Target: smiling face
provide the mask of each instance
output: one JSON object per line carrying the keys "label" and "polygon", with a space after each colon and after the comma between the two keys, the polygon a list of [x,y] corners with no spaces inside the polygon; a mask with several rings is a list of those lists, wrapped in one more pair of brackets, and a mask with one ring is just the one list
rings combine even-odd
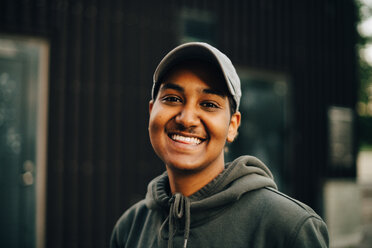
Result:
{"label": "smiling face", "polygon": [[236,135],[238,127],[240,123],[240,112],[230,113],[228,97],[226,95],[227,87],[217,69],[204,63],[194,61],[174,67],[171,72],[167,74],[160,86],[159,91],[155,100],[150,102],[150,110],[149,129],[150,139],[153,147],[158,156],[164,161],[168,169],[191,173],[216,169],[222,170],[224,166],[224,156],[223,151],[226,141],[232,142]]}

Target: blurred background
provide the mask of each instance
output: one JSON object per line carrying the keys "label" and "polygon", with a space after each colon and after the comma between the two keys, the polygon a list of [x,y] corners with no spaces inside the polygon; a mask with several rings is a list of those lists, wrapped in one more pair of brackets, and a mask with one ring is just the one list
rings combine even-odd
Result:
{"label": "blurred background", "polygon": [[164,166],[152,150],[147,131],[148,111],[153,72],[160,59],[173,47],[186,41],[205,41],[212,44],[228,55],[236,67],[241,78],[243,94],[241,109],[243,117],[238,139],[226,149],[226,161],[243,154],[255,155],[267,164],[273,172],[280,190],[308,204],[324,218],[329,228],[331,247],[372,247],[372,0],[164,0],[160,1],[130,0],[0,0],[0,247],[107,247],[112,229],[119,216],[131,205],[145,196],[148,182],[164,170]]}

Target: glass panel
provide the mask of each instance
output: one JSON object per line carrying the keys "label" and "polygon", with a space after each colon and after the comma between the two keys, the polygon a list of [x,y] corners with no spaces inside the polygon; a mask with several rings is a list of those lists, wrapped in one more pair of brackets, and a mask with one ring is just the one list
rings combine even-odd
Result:
{"label": "glass panel", "polygon": [[180,19],[180,39],[181,43],[195,41],[203,41],[209,43],[213,45],[216,40],[216,23],[214,15],[208,11],[197,10],[193,9],[184,8],[181,12]]}
{"label": "glass panel", "polygon": [[[47,52],[48,48],[45,42],[39,40],[15,38],[0,36],[0,202],[0,247],[36,247],[36,233],[40,231],[37,227],[39,220],[43,220],[43,216],[37,214],[41,202],[36,202],[36,197],[44,194],[42,190],[37,190],[38,183],[42,182],[45,191],[44,179],[40,176],[45,174],[45,161],[37,154],[44,149],[43,154],[45,160],[46,120],[46,96]],[[40,146],[42,139],[45,147]]]}
{"label": "glass panel", "polygon": [[288,135],[287,133],[289,124],[288,83],[284,77],[279,75],[272,75],[260,73],[239,72],[242,85],[242,96],[240,108],[242,115],[241,125],[239,129],[239,135],[235,141],[227,147],[226,160],[230,161],[236,157],[242,155],[251,155],[255,156],[264,162],[274,174],[275,180],[279,187],[283,190],[283,170],[288,158]]}
{"label": "glass panel", "polygon": [[353,153],[354,155],[354,111],[350,108],[341,107],[337,106],[330,106],[328,109],[328,123],[329,135],[328,139],[329,143],[329,152],[328,156],[330,165],[332,170],[337,171],[352,171],[354,167],[354,163],[355,159]]}

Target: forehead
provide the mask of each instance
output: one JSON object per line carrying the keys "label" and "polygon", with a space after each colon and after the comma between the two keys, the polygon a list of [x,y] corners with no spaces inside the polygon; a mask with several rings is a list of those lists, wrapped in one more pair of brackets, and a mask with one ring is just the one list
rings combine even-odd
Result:
{"label": "forehead", "polygon": [[222,73],[216,66],[206,62],[197,60],[189,60],[180,63],[172,67],[164,76],[161,81],[161,85],[168,83],[176,83],[174,82],[170,82],[181,75],[190,74],[194,75],[206,84],[210,88],[218,92],[222,95],[228,96],[228,91],[224,76],[223,77]]}

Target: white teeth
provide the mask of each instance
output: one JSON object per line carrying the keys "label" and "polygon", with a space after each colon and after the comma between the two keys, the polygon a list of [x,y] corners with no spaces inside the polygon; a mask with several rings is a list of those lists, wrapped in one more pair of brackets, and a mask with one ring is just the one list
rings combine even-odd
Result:
{"label": "white teeth", "polygon": [[175,134],[174,133],[171,137],[173,140],[178,141],[194,144],[196,145],[201,143],[202,141],[200,139],[193,137],[187,137]]}

